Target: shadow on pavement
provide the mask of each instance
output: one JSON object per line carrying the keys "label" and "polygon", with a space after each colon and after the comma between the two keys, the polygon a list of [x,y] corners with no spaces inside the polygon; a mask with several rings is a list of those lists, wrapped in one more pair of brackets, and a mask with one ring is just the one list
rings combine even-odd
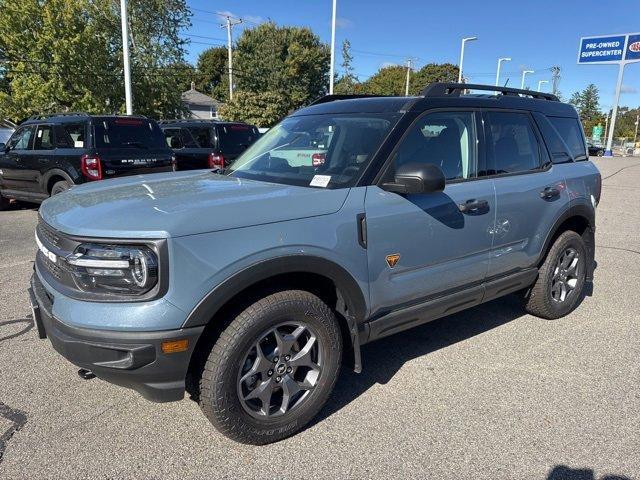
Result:
{"label": "shadow on pavement", "polygon": [[445,317],[395,335],[362,346],[363,373],[355,374],[346,363],[343,369],[334,391],[327,404],[309,427],[322,421],[350,403],[365,392],[375,384],[387,384],[406,362],[470,338],[512,321],[526,314],[518,296],[511,295],[453,315]]}
{"label": "shadow on pavement", "polygon": [[[556,465],[547,477],[547,480],[596,480],[595,473],[593,469],[583,468],[574,469],[563,465]],[[607,474],[597,478],[600,480],[631,480],[630,477],[618,475]]]}

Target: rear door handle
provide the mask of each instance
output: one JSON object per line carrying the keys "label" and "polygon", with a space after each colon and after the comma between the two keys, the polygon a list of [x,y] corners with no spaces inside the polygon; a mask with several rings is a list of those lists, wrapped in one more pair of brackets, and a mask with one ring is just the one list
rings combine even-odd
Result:
{"label": "rear door handle", "polygon": [[556,197],[560,195],[560,191],[558,188],[554,187],[546,187],[545,189],[540,192],[540,197],[543,199],[551,199]]}
{"label": "rear door handle", "polygon": [[459,210],[463,213],[487,213],[489,205],[488,201],[484,200],[471,199],[463,203],[458,205]]}

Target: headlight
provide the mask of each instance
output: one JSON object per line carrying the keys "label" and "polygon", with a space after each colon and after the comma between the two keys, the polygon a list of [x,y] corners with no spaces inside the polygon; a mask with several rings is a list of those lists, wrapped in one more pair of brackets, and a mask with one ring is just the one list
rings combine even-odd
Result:
{"label": "headlight", "polygon": [[65,258],[70,267],[75,283],[80,290],[87,292],[133,295],[141,295],[152,289],[158,283],[158,261],[157,256],[150,248],[142,246],[110,245],[92,244],[80,244],[71,255]]}

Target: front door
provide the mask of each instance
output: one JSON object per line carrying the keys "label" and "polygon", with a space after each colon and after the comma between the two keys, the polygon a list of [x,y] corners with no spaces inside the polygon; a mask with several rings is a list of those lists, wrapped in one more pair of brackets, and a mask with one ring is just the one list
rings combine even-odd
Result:
{"label": "front door", "polygon": [[392,180],[395,167],[411,162],[422,162],[435,164],[442,168],[447,180],[445,190],[439,193],[402,195],[385,191],[378,186],[368,186],[365,203],[370,291],[371,313],[374,317],[403,306],[407,306],[445,295],[469,286],[481,284],[487,275],[495,214],[495,194],[492,180],[484,178],[484,159],[481,130],[482,126],[480,113],[472,111],[440,111],[425,114],[417,119],[407,132],[392,155],[392,160],[383,180]]}
{"label": "front door", "polygon": [[35,125],[27,125],[17,129],[9,140],[6,146],[6,152],[0,161],[0,168],[2,171],[2,186],[3,190],[10,190],[31,191],[32,178],[30,177],[25,157],[31,151],[33,143],[33,134],[35,130]]}

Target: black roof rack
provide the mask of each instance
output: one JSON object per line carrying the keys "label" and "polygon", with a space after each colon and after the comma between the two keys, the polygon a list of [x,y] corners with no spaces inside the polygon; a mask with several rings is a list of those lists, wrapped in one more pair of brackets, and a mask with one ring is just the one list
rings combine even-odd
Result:
{"label": "black roof rack", "polygon": [[385,97],[384,95],[364,94],[330,94],[319,98],[310,103],[309,106],[321,104],[339,100],[355,99],[362,98],[366,98]]}
{"label": "black roof rack", "polygon": [[538,99],[542,99],[552,101],[559,101],[558,97],[552,94],[528,90],[505,87],[476,84],[456,83],[449,83],[439,82],[430,84],[421,91],[421,95],[425,97],[438,97],[450,95],[459,96],[466,90],[478,90],[499,92],[503,95],[508,95],[512,96],[525,95]]}
{"label": "black roof rack", "polygon": [[33,115],[27,120],[37,120],[49,118],[53,117],[66,116],[86,116],[86,117],[90,116],[90,114],[85,112],[64,112],[62,113],[39,114]]}
{"label": "black roof rack", "polygon": [[209,123],[213,122],[214,123],[219,123],[222,121],[219,119],[207,119],[186,118],[182,119],[163,119],[158,121],[159,124],[166,124],[186,122],[192,122]]}

